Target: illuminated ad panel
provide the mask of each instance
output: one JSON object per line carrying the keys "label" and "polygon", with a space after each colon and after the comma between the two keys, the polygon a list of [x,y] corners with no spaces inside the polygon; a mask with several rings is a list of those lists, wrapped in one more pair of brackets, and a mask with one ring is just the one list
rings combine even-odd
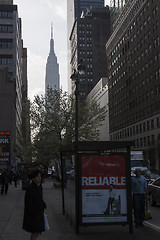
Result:
{"label": "illuminated ad panel", "polygon": [[127,204],[126,181],[126,160],[125,155],[121,154],[114,154],[112,155],[92,155],[82,156],[81,160],[82,168],[82,214],[82,223],[96,223],[118,222],[127,222]]}
{"label": "illuminated ad panel", "polygon": [[0,162],[9,162],[10,158],[10,136],[9,132],[0,132]]}

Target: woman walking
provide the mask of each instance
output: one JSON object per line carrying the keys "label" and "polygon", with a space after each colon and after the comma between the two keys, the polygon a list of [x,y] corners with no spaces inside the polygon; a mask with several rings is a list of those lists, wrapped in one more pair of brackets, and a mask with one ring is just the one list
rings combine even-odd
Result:
{"label": "woman walking", "polygon": [[23,229],[31,233],[30,240],[36,240],[40,234],[44,231],[45,231],[44,216],[44,210],[46,207],[46,205],[43,199],[43,195],[41,181],[41,174],[40,170],[35,170],[31,175],[32,182],[31,183],[28,187],[25,194],[24,216],[23,221]]}

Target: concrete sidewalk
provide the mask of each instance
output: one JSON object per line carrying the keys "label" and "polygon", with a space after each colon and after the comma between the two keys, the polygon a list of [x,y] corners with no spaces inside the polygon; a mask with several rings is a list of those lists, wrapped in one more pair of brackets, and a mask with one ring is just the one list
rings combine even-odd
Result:
{"label": "concrete sidewalk", "polygon": [[[159,240],[160,238],[160,232],[159,232],[147,227],[136,229],[134,228],[133,234],[129,234],[129,227],[127,226],[123,227],[118,225],[110,226],[98,226],[94,227],[80,228],[80,234],[77,235],[67,219],[66,216],[62,215],[61,193],[61,189],[53,187],[53,182],[50,178],[49,180],[45,180],[45,182],[43,185],[44,195],[44,199],[47,205],[47,209],[46,211],[50,227],[50,230],[43,233],[41,237],[37,238],[40,240],[77,240],[81,239],[88,240],[99,240],[97,239],[106,240],[106,239],[113,240],[118,240],[122,239],[131,240],[152,240],[150,239]],[[30,233],[25,232],[22,228],[23,213],[24,203],[24,192],[19,184],[17,188],[11,185],[7,195],[0,195],[0,240],[29,240]]]}

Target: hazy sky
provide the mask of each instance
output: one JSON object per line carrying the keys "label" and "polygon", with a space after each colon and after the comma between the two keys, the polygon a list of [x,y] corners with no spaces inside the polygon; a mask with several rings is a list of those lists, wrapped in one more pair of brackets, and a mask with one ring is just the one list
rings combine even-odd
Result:
{"label": "hazy sky", "polygon": [[[22,36],[24,45],[28,50],[28,89],[29,99],[33,100],[34,95],[44,93],[45,85],[45,73],[46,63],[49,52],[50,45],[50,41],[51,21],[53,24],[53,31],[55,51],[56,57],[57,55],[60,71],[60,85],[62,86],[63,90],[67,91],[68,87],[67,82],[67,37],[66,39],[67,31],[67,0],[13,0],[14,4],[18,5],[18,10],[19,16],[22,20]],[[110,0],[105,0],[105,4],[109,4]]]}

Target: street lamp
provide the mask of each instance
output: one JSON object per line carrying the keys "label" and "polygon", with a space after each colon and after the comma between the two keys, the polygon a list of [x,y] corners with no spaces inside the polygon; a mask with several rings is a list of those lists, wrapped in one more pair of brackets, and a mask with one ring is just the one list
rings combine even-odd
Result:
{"label": "street lamp", "polygon": [[71,80],[75,82],[75,142],[77,146],[78,140],[78,99],[79,93],[78,89],[79,81],[79,75],[83,75],[85,72],[85,67],[82,63],[82,59],[78,65],[77,70],[75,68],[74,71],[70,78],[71,78]]}
{"label": "street lamp", "polygon": [[74,71],[70,78],[71,78],[71,80],[75,82],[75,143],[74,147],[75,153],[75,202],[76,210],[75,208],[76,221],[75,228],[77,234],[79,231],[79,190],[80,192],[79,183],[79,170],[78,153],[78,129],[79,131],[78,124],[78,98],[79,94],[78,90],[79,80],[79,76],[85,73],[85,66],[82,64],[82,60],[81,60],[77,67],[77,71],[75,68]]}

